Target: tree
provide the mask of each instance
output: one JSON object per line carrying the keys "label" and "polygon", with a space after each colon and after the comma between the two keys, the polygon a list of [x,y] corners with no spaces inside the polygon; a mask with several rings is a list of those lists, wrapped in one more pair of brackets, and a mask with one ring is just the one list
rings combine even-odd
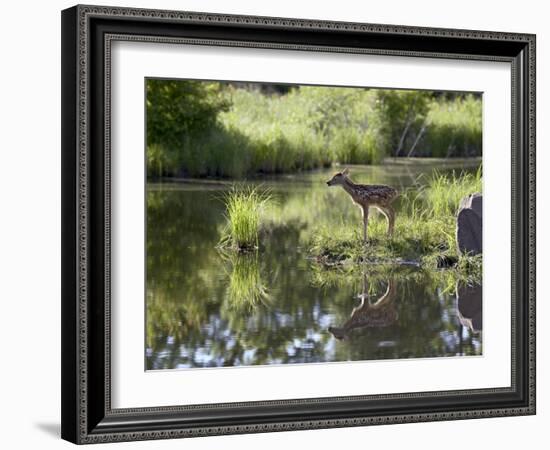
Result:
{"label": "tree", "polygon": [[147,95],[146,99],[147,117],[147,146],[159,145],[166,150],[173,151],[179,148],[184,137],[205,131],[215,124],[219,112],[228,110],[230,105],[228,98],[224,95],[221,84],[216,82],[149,79],[146,84]]}
{"label": "tree", "polygon": [[384,145],[386,148],[386,153],[399,157],[409,139],[411,145],[416,145],[415,139],[422,128],[425,122],[429,107],[429,103],[432,97],[430,92],[424,91],[390,90],[377,90],[377,96],[376,107],[380,120],[379,127],[384,139]]}

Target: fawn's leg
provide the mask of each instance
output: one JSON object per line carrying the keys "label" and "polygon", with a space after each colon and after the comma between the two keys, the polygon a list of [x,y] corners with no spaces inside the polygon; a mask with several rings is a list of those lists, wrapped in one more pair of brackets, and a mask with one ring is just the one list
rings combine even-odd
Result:
{"label": "fawn's leg", "polygon": [[364,206],[363,208],[362,206],[363,218],[363,235],[364,243],[368,242],[367,241],[367,230],[368,224],[369,210],[368,206]]}
{"label": "fawn's leg", "polygon": [[395,215],[396,217],[395,209],[390,205],[387,206],[388,214],[388,233],[391,237],[393,234],[395,222]]}
{"label": "fawn's leg", "polygon": [[390,205],[386,205],[388,206],[381,207],[380,210],[384,215],[386,218],[388,222],[388,234],[390,237],[393,233],[395,220],[395,212],[394,208]]}

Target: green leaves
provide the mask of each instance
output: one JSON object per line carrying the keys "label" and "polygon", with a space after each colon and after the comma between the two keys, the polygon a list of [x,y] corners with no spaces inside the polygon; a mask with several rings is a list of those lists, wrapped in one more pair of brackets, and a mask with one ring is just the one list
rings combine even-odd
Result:
{"label": "green leaves", "polygon": [[[177,152],[182,147],[184,139],[208,130],[216,123],[219,112],[228,110],[230,106],[229,99],[224,94],[220,83],[186,80],[173,80],[147,79],[146,85],[147,141],[149,161],[154,161],[152,169],[158,171],[162,164],[163,159],[168,160],[177,158]],[[155,146],[166,155],[158,155],[158,150],[150,149]]]}
{"label": "green leaves", "polygon": [[148,79],[146,83],[147,129],[147,167],[149,176],[223,177],[238,178],[259,174],[296,172],[329,166],[334,163],[349,164],[379,164],[386,156],[428,156],[447,157],[480,155],[482,142],[482,99],[474,94],[446,93],[430,91],[313,86],[298,86],[282,89],[267,89],[270,85],[183,80]]}

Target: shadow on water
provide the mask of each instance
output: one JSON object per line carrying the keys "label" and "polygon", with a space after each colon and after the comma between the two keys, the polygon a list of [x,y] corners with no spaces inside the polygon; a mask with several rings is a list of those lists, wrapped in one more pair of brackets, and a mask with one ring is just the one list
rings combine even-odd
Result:
{"label": "shadow on water", "polygon": [[[266,219],[269,223],[259,251],[246,254],[220,251],[217,247],[225,221],[223,204],[219,199],[228,186],[222,183],[194,183],[149,186],[147,196],[147,268],[146,363],[149,370],[162,369],[344,361],[432,357],[481,354],[481,312],[477,315],[469,294],[461,294],[463,287],[451,292],[433,277],[417,269],[409,268],[374,277],[360,270],[347,273],[321,272],[312,267],[305,248],[305,238],[308,228],[321,220],[329,224],[358,214],[351,202],[343,202],[323,185],[327,172],[298,177],[288,176],[267,179],[266,183],[272,191],[277,210]],[[412,183],[413,175],[372,171],[369,167],[365,172],[371,182]]]}

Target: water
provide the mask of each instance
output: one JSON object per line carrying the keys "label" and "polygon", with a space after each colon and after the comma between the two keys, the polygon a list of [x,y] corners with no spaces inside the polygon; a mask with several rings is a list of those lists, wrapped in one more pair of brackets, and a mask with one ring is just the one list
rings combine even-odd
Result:
{"label": "water", "polygon": [[[261,183],[271,189],[275,205],[270,217],[271,232],[262,239],[262,250],[256,254],[240,255],[220,251],[217,247],[225,222],[222,197],[231,184],[218,181],[204,181],[147,185],[147,271],[146,366],[147,370],[232,366],[456,356],[482,354],[481,335],[481,293],[471,289],[461,295],[459,309],[456,290],[439,284],[431,277],[413,267],[399,269],[388,278],[369,278],[360,268],[349,274],[326,276],[308,257],[305,241],[312,227],[321,222],[328,225],[351,219],[361,226],[359,211],[340,188],[328,188],[324,183],[334,171],[330,170],[306,174],[262,178]],[[412,186],[420,173],[430,173],[434,167],[424,164],[376,167],[354,167],[352,176],[356,181],[366,183],[386,183],[400,189]]]}

